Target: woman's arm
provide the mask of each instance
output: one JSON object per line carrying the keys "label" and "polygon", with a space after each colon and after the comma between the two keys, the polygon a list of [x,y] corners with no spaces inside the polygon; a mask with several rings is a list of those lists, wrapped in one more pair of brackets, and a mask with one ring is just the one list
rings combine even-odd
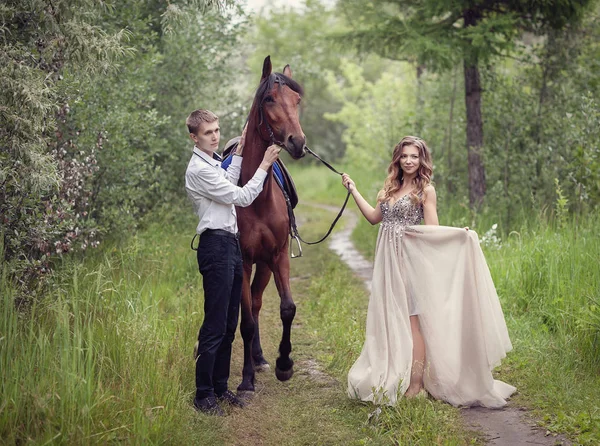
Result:
{"label": "woman's arm", "polygon": [[375,208],[374,208],[364,199],[356,187],[355,182],[348,176],[350,175],[344,173],[342,176],[342,182],[345,187],[350,191],[359,209],[365,218],[373,225],[381,222],[382,218],[381,210],[378,202]]}
{"label": "woman's arm", "polygon": [[436,192],[432,185],[428,185],[424,190],[424,200],[423,204],[424,216],[424,221],[425,225],[439,225],[437,213],[436,202],[437,201]]}

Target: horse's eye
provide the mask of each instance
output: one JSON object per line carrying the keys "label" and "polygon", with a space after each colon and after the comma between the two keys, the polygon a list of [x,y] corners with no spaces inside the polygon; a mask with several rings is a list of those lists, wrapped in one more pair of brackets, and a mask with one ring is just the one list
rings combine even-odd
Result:
{"label": "horse's eye", "polygon": [[266,98],[265,96],[264,102],[270,103],[268,102],[274,102],[274,100],[272,96],[267,96]]}

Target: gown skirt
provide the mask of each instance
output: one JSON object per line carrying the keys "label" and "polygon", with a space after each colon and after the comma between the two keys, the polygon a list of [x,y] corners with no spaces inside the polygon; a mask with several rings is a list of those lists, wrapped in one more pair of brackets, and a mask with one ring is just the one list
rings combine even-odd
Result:
{"label": "gown skirt", "polygon": [[515,391],[515,387],[493,378],[492,371],[512,348],[500,303],[476,233],[460,228],[424,225],[408,226],[400,229],[381,225],[377,239],[371,295],[368,307],[365,342],[360,356],[348,374],[348,393],[349,397],[380,404],[392,405],[404,394],[410,383],[412,356],[412,339],[409,316],[417,313],[426,347],[426,359],[424,375],[424,387],[434,398],[445,401],[455,406],[480,406],[498,409],[506,404],[506,399]]}

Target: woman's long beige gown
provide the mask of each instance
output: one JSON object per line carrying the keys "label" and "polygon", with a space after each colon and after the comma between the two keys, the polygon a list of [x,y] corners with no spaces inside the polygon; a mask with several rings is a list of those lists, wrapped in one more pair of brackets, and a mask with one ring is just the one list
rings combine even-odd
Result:
{"label": "woman's long beige gown", "polygon": [[423,217],[422,204],[414,204],[408,196],[404,196],[391,206],[386,202],[381,204],[382,220],[377,241],[371,295],[368,308],[365,344],[360,355],[348,374],[348,393],[350,397],[381,404],[394,404],[405,392],[410,382],[412,358],[412,340],[409,315],[418,315],[426,346],[425,388],[434,398],[446,401],[455,406],[483,406],[498,409],[506,404],[506,399],[517,389],[492,377],[492,371],[512,348],[500,303],[476,233],[470,230],[448,227],[419,225]]}

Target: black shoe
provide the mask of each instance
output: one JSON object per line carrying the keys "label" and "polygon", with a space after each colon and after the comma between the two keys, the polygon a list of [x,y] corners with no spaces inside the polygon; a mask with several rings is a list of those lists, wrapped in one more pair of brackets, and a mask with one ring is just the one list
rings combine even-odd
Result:
{"label": "black shoe", "polygon": [[199,411],[204,413],[208,415],[220,416],[224,416],[225,414],[221,407],[217,403],[215,397],[200,398],[202,399],[194,398],[194,407]]}
{"label": "black shoe", "polygon": [[241,400],[241,399],[231,392],[232,391],[227,390],[222,394],[221,395],[217,395],[217,399],[221,402],[229,404],[229,405],[237,407],[242,408],[246,406],[246,403]]}

